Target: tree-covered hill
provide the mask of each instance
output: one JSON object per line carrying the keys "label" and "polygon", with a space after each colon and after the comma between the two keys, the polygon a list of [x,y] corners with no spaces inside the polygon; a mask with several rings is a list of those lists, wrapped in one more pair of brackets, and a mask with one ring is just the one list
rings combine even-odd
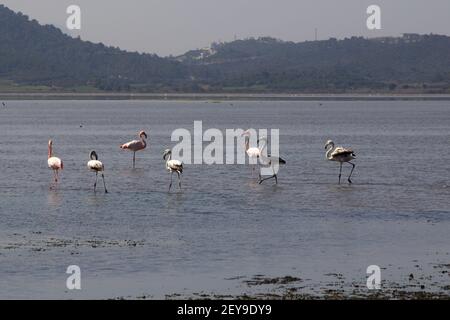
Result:
{"label": "tree-covered hill", "polygon": [[110,91],[165,92],[363,92],[450,92],[450,37],[435,35],[421,35],[409,34],[399,38],[366,39],[354,37],[342,40],[333,39],[298,43],[283,41],[267,37],[255,39],[238,40],[228,43],[213,44],[211,48],[194,50],[175,58],[165,58],[150,54],[139,54],[70,37],[51,25],[42,25],[20,13],[16,13],[0,4],[0,83],[11,82],[24,86],[46,86],[56,90],[83,87]]}
{"label": "tree-covered hill", "polygon": [[125,52],[117,48],[107,47],[102,44],[97,44],[70,37],[51,25],[42,26],[37,22],[20,13],[16,13],[0,4],[0,78],[14,81],[18,83],[68,87],[73,86],[92,85],[103,89],[116,90],[127,89],[134,84],[148,85],[150,87],[155,88],[177,83],[187,78],[187,69],[179,63],[154,55]]}
{"label": "tree-covered hill", "polygon": [[204,72],[204,82],[221,87],[232,87],[239,88],[258,87],[276,91],[281,90],[319,91],[328,90],[351,90],[363,88],[384,89],[394,89],[412,87],[445,90],[450,87],[450,37],[435,35],[415,35],[409,34],[399,38],[390,38],[368,39],[354,37],[349,39],[305,42],[301,43],[286,42],[270,38],[240,40],[229,43],[214,44],[208,49],[192,51],[176,59],[184,63],[202,67]]}

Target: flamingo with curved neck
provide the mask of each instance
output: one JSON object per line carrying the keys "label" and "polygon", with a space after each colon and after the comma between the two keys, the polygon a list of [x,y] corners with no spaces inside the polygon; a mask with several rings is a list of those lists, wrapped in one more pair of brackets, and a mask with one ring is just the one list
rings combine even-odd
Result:
{"label": "flamingo with curved neck", "polygon": [[96,179],[94,185],[94,193],[96,190],[96,188],[98,180],[98,174],[101,173],[104,187],[105,193],[108,193],[106,186],[104,174],[104,166],[102,162],[98,160],[98,156],[95,150],[90,153],[90,160],[87,164],[87,167],[92,171],[96,173]]}
{"label": "flamingo with curved neck", "polygon": [[119,147],[122,149],[129,150],[133,152],[133,169],[135,168],[136,156],[136,152],[139,151],[143,150],[147,147],[147,143],[146,140],[148,137],[145,131],[140,131],[138,135],[140,139],[141,140],[134,140],[124,144]]}
{"label": "flamingo with curved neck", "polygon": [[180,191],[181,189],[181,176],[183,172],[183,164],[181,161],[177,160],[172,160],[172,152],[170,149],[166,149],[163,154],[163,159],[166,160],[166,168],[169,172],[171,174],[171,178],[169,188],[169,193],[172,186],[173,177],[173,173],[176,172],[178,177],[178,183]]}
{"label": "flamingo with curved neck", "polygon": [[276,185],[278,182],[277,173],[274,166],[282,164],[286,164],[286,161],[280,157],[272,156],[269,153],[266,157],[267,139],[266,137],[262,137],[262,138],[258,140],[258,142],[260,153],[260,162],[266,165],[271,167],[273,175],[266,178],[262,179],[261,174],[259,174],[259,184],[261,184],[265,181],[274,178]]}
{"label": "flamingo with curved neck", "polygon": [[344,163],[349,163],[352,167],[351,171],[348,177],[348,181],[351,185],[352,181],[351,178],[356,165],[350,161],[356,158],[356,156],[352,149],[348,149],[341,147],[336,147],[332,140],[328,140],[325,145],[326,155],[327,160],[331,161],[335,161],[340,163],[339,184],[341,183],[342,167]]}

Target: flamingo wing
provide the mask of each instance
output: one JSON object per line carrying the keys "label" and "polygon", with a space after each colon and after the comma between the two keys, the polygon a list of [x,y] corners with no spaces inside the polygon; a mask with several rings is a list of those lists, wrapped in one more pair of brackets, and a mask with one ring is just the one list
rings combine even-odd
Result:
{"label": "flamingo wing", "polygon": [[331,155],[333,157],[350,156],[355,156],[355,155],[352,149],[349,149],[341,147],[337,147],[333,152]]}
{"label": "flamingo wing", "polygon": [[121,149],[128,149],[133,151],[137,151],[141,150],[145,148],[145,146],[142,141],[138,140],[134,140],[120,146]]}
{"label": "flamingo wing", "polygon": [[171,160],[167,162],[167,166],[169,170],[177,171],[181,173],[183,172],[183,163],[181,161],[177,160]]}
{"label": "flamingo wing", "polygon": [[247,151],[247,155],[252,158],[257,157],[259,157],[261,152],[260,151],[258,148],[252,147],[254,148],[249,148]]}
{"label": "flamingo wing", "polygon": [[89,169],[90,169],[94,171],[103,171],[104,169],[103,163],[97,160],[90,160],[87,165]]}
{"label": "flamingo wing", "polygon": [[269,153],[268,157],[269,157],[271,162],[273,163],[286,164],[286,161],[280,157],[271,156]]}
{"label": "flamingo wing", "polygon": [[48,159],[48,166],[49,168],[54,170],[63,169],[63,163],[61,159],[57,157],[52,157]]}

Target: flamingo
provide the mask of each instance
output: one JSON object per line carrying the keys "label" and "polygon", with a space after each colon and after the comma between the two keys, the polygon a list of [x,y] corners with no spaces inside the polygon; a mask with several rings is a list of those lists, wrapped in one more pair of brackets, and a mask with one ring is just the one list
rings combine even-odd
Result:
{"label": "flamingo", "polygon": [[[251,147],[250,149],[250,139],[251,133],[250,129],[245,131],[240,135],[245,137],[245,149],[249,159],[257,159],[259,158],[261,154],[261,150],[260,149],[256,147]],[[255,165],[252,165],[252,176],[255,169]]]}
{"label": "flamingo", "polygon": [[166,160],[166,168],[169,172],[171,175],[171,179],[169,187],[169,191],[170,191],[172,184],[173,173],[176,172],[178,176],[179,187],[181,191],[181,175],[183,172],[183,164],[181,161],[177,160],[172,160],[172,152],[170,149],[166,149],[163,154],[163,159]]}
{"label": "flamingo", "polygon": [[105,193],[108,193],[106,186],[104,174],[104,166],[102,162],[98,160],[98,156],[96,152],[92,151],[90,154],[90,160],[87,164],[87,167],[92,171],[96,173],[96,179],[94,185],[94,191],[95,193],[98,179],[98,173],[101,172]]}
{"label": "flamingo", "polygon": [[[259,148],[259,158],[261,163],[267,166],[270,166],[272,170],[273,174],[272,176],[262,179],[260,172],[259,174],[259,184],[261,184],[265,181],[274,178],[277,185],[278,181],[277,174],[274,167],[277,164],[286,164],[286,161],[280,157],[272,156],[269,153],[266,157],[265,154],[265,150],[267,147],[267,139],[266,137],[262,137],[258,142]],[[262,147],[261,145],[261,140],[263,143]]]}
{"label": "flamingo", "polygon": [[56,157],[53,156],[53,141],[49,139],[48,146],[48,167],[53,170],[55,182],[58,182],[59,174],[59,170],[63,170],[64,167],[63,162],[60,158]]}
{"label": "flamingo", "polygon": [[145,149],[147,145],[146,140],[148,138],[146,133],[144,131],[140,131],[138,137],[139,135],[140,140],[134,140],[124,144],[120,146],[121,149],[125,149],[133,151],[133,169],[135,168],[136,152]]}
{"label": "flamingo", "polygon": [[353,151],[353,150],[340,147],[335,147],[333,140],[328,140],[325,146],[326,154],[326,158],[331,161],[336,161],[340,163],[339,185],[341,181],[342,167],[343,163],[349,163],[352,167],[350,174],[348,178],[348,183],[352,184],[351,177],[355,168],[355,163],[349,162],[357,157]]}

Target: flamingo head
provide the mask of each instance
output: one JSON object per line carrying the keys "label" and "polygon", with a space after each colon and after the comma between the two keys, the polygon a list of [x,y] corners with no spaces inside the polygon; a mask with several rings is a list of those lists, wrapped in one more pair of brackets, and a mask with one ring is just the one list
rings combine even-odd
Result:
{"label": "flamingo head", "polygon": [[91,151],[90,155],[90,159],[93,160],[98,160],[98,156],[96,152],[97,151]]}
{"label": "flamingo head", "polygon": [[326,149],[330,146],[334,146],[334,142],[332,140],[328,140],[325,145],[325,149]]}
{"label": "flamingo head", "polygon": [[171,155],[172,152],[171,149],[166,149],[163,154],[163,159],[166,160],[166,158],[170,155]]}
{"label": "flamingo head", "polygon": [[53,151],[52,148],[53,143],[52,140],[49,140],[48,145],[48,158],[50,159],[52,156]]}
{"label": "flamingo head", "polygon": [[257,140],[258,146],[262,140],[263,142],[267,143],[267,137],[264,136],[262,137]]}
{"label": "flamingo head", "polygon": [[246,136],[244,137],[250,137],[251,135],[251,129],[249,129],[245,131],[241,134],[241,138],[242,137]]}
{"label": "flamingo head", "polygon": [[140,139],[141,138],[145,137],[146,140],[148,137],[145,131],[140,131],[139,134]]}

